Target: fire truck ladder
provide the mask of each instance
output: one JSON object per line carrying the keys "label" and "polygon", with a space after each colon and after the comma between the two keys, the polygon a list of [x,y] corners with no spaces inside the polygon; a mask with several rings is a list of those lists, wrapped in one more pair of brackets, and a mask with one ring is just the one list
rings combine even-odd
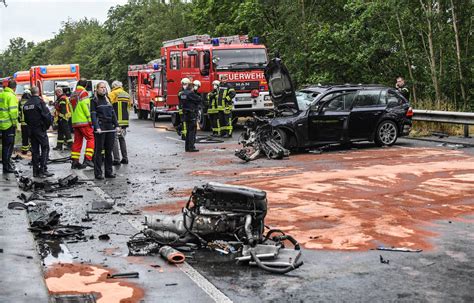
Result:
{"label": "fire truck ladder", "polygon": [[182,45],[184,44],[188,46],[193,45],[200,43],[211,43],[211,40],[218,39],[220,43],[224,44],[239,43],[249,43],[248,35],[239,35],[227,36],[212,38],[207,34],[205,35],[195,35],[179,38],[173,40],[163,41],[163,47],[166,47]]}

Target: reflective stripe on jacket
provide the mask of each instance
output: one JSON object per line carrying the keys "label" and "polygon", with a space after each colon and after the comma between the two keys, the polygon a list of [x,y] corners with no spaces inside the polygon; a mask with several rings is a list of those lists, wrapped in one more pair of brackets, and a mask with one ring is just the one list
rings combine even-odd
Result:
{"label": "reflective stripe on jacket", "polygon": [[129,126],[129,111],[131,104],[131,97],[123,88],[119,87],[113,89],[108,96],[112,104],[118,120],[119,126]]}

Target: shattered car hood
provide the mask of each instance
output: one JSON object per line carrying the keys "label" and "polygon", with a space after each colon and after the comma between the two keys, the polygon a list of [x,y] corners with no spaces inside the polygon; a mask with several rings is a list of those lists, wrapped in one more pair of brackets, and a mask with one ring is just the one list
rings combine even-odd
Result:
{"label": "shattered car hood", "polygon": [[269,62],[264,71],[264,75],[268,84],[270,96],[273,102],[275,107],[280,109],[285,108],[293,108],[299,110],[294,88],[289,72],[285,66],[282,62],[280,58],[274,58]]}

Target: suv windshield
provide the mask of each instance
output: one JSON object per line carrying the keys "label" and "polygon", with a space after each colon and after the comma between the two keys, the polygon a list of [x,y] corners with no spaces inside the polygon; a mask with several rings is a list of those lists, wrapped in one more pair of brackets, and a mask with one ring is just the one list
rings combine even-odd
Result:
{"label": "suv windshield", "polygon": [[215,66],[217,70],[229,69],[252,68],[260,68],[265,67],[268,61],[267,55],[265,49],[227,49],[223,50],[213,50],[213,61]]}
{"label": "suv windshield", "polygon": [[298,104],[298,108],[303,111],[307,109],[308,109],[311,104],[315,99],[316,96],[319,95],[319,92],[305,91],[297,91],[296,93],[296,97]]}

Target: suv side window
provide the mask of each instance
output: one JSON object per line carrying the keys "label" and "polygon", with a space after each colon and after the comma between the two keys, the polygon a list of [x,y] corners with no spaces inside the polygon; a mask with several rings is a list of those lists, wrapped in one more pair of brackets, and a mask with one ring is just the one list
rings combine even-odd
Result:
{"label": "suv side window", "polygon": [[323,111],[350,111],[351,108],[354,101],[354,98],[357,92],[358,91],[340,91],[342,92],[338,92],[331,94],[331,98],[327,98],[328,96],[323,97],[321,100],[328,100],[326,104],[324,106]]}
{"label": "suv side window", "polygon": [[176,70],[180,69],[181,61],[181,52],[179,51],[173,51],[171,52],[170,53],[170,69],[175,70]]}
{"label": "suv side window", "polygon": [[374,90],[370,89],[372,90],[360,90],[357,95],[355,103],[355,107],[366,107],[375,106],[379,105],[380,100],[381,90],[380,89]]}

